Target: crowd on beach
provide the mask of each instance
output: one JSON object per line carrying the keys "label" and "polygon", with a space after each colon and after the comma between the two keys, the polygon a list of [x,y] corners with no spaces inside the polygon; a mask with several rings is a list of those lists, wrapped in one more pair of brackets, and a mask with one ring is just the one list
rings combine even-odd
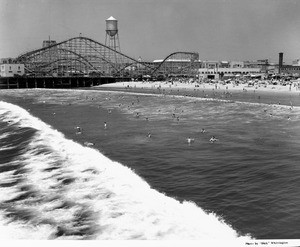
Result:
{"label": "crowd on beach", "polygon": [[259,79],[242,77],[240,78],[234,78],[218,80],[212,79],[185,78],[173,78],[162,81],[155,81],[147,79],[139,81],[134,80],[126,82],[120,82],[111,84],[101,85],[101,87],[114,87],[118,88],[122,87],[131,88],[129,87],[142,88],[184,88],[189,89],[196,88],[215,89],[238,90],[244,90],[251,89],[263,91],[281,91],[300,92],[300,78],[296,79],[277,78]]}

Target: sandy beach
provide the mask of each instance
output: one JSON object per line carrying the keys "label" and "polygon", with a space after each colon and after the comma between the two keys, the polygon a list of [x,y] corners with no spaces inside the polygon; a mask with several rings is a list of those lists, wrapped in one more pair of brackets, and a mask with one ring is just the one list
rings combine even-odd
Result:
{"label": "sandy beach", "polygon": [[128,88],[151,89],[155,89],[159,88],[164,89],[187,89],[191,90],[198,89],[209,89],[235,91],[251,90],[259,92],[283,92],[296,93],[300,94],[300,90],[297,86],[293,85],[285,85],[287,86],[279,85],[259,85],[249,86],[246,84],[236,84],[230,83],[226,84],[218,83],[214,83],[180,82],[156,81],[131,81],[127,82],[120,82],[102,85],[98,87],[105,88],[105,87],[114,88]]}
{"label": "sandy beach", "polygon": [[229,84],[217,83],[178,82],[160,81],[132,81],[128,82],[120,82],[101,85],[93,87],[93,89],[102,90],[123,91],[141,93],[149,93],[171,95],[176,95],[196,97],[211,99],[216,99],[243,102],[259,103],[292,106],[300,106],[300,92],[299,87],[295,84],[283,86],[284,85],[259,84],[255,85],[228,83]]}

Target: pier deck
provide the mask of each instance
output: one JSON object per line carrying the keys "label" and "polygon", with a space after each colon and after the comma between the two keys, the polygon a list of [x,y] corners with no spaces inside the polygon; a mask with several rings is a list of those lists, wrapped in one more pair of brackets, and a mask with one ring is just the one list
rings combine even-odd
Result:
{"label": "pier deck", "polygon": [[0,77],[0,89],[4,89],[27,88],[68,88],[89,87],[104,84],[117,82],[118,81],[127,81],[131,78],[125,78],[103,77]]}

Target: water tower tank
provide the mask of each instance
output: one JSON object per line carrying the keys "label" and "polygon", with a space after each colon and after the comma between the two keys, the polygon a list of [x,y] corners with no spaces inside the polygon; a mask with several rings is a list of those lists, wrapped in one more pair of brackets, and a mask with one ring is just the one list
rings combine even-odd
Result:
{"label": "water tower tank", "polygon": [[110,36],[112,37],[116,35],[118,32],[117,22],[118,22],[115,18],[111,16],[111,17],[106,20],[106,33]]}

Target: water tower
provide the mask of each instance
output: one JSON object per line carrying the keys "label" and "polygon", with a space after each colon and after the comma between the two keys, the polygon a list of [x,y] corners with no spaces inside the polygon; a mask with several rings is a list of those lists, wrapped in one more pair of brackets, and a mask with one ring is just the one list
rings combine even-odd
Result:
{"label": "water tower", "polygon": [[106,20],[106,34],[105,45],[113,49],[113,50],[120,51],[120,46],[118,34],[118,21],[112,16]]}

